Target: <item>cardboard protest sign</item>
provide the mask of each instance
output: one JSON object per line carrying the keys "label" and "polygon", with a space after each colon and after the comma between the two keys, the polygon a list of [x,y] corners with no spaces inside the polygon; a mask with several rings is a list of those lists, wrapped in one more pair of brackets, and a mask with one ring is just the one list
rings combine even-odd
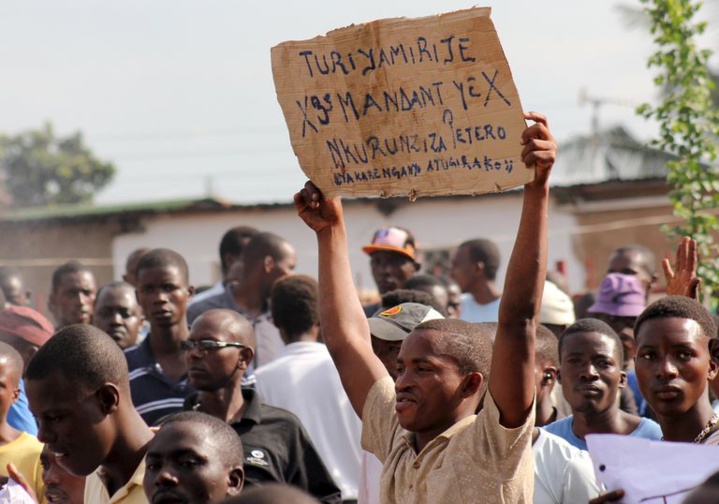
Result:
{"label": "cardboard protest sign", "polygon": [[285,42],[272,48],[272,65],[276,90],[288,127],[293,148],[305,173],[326,195],[379,196],[406,195],[410,197],[453,194],[475,194],[500,190],[527,183],[535,175],[521,163],[521,134],[525,127],[520,100],[488,8],[474,8],[420,19],[389,19],[343,28],[310,40]]}

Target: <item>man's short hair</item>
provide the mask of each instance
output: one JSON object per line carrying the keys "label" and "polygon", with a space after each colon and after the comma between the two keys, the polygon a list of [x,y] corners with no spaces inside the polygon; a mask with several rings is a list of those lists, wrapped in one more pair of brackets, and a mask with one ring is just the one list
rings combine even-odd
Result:
{"label": "man's short hair", "polygon": [[56,293],[64,276],[69,274],[82,273],[86,272],[92,275],[92,271],[86,266],[76,260],[72,260],[57,268],[53,273],[52,278],[51,289],[53,293]]}
{"label": "man's short hair", "polygon": [[436,301],[433,296],[426,292],[417,290],[403,289],[397,289],[384,294],[381,299],[381,307],[387,309],[405,303],[417,303],[432,307],[439,312],[443,313],[443,309]]}
{"label": "man's short hair", "polygon": [[246,266],[251,266],[262,261],[268,256],[276,261],[280,261],[285,258],[286,254],[287,241],[278,235],[268,232],[259,232],[253,236],[245,247],[243,254],[243,258]]}
{"label": "man's short hair", "polygon": [[318,293],[318,283],[314,278],[303,275],[294,275],[281,279],[275,283],[271,293],[271,309],[273,321],[277,327],[283,329],[291,340],[306,333],[315,326],[319,324]]}
{"label": "man's short hair", "polygon": [[490,328],[483,324],[476,324],[456,319],[435,319],[422,323],[416,327],[414,331],[427,330],[438,332],[443,336],[436,341],[437,354],[449,357],[457,363],[459,370],[462,374],[468,374],[474,372],[482,373],[486,384],[489,377],[492,353],[492,343],[493,335]]}
{"label": "man's short hair", "polygon": [[552,331],[541,324],[537,326],[535,346],[535,359],[538,364],[542,365],[548,363],[556,367],[559,367],[559,360],[558,339]]}
{"label": "man's short hair", "polygon": [[130,253],[126,260],[126,264],[125,266],[126,272],[130,272],[133,267],[136,269],[136,266],[140,259],[152,249],[146,247],[142,247],[137,249]]}
{"label": "man's short hair", "polygon": [[173,250],[164,248],[158,248],[149,251],[141,258],[136,267],[135,274],[137,279],[143,269],[162,268],[176,267],[184,281],[189,283],[189,269],[187,263],[182,255]]}
{"label": "man's short hair", "polygon": [[628,244],[620,247],[613,251],[611,255],[620,254],[624,254],[628,252],[636,252],[640,253],[643,259],[641,264],[651,276],[655,273],[655,256],[652,250],[644,245],[636,244]]}
{"label": "man's short hair", "polygon": [[274,504],[281,503],[304,504],[319,504],[321,502],[297,487],[276,483],[270,483],[257,486],[253,486],[246,489],[238,496],[233,496],[222,500],[217,504]]}
{"label": "man's short hair", "polygon": [[22,357],[18,351],[9,344],[4,342],[0,342],[0,359],[5,358],[10,365],[11,370],[10,373],[6,372],[15,378],[19,382],[23,374],[24,362]]}
{"label": "man's short hair", "polygon": [[98,289],[96,296],[96,306],[100,298],[102,293],[106,290],[114,290],[119,289],[126,290],[130,292],[134,295],[135,289],[132,285],[126,282],[122,281],[114,281],[110,283],[105,285],[104,285]]}
{"label": "man's short hair", "polygon": [[434,276],[426,274],[419,274],[413,276],[405,282],[404,288],[414,290],[421,290],[424,288],[439,286],[438,287],[446,288],[445,287],[444,283],[438,278]]}
{"label": "man's short hair", "polygon": [[615,350],[619,365],[623,367],[624,363],[624,354],[622,341],[615,331],[607,324],[601,320],[590,318],[584,318],[577,321],[566,329],[559,338],[558,345],[558,358],[561,365],[563,347],[568,337],[578,333],[598,333],[606,336],[615,341]]}
{"label": "man's short hair", "polygon": [[641,325],[648,320],[659,318],[678,318],[694,320],[701,328],[705,336],[709,338],[717,338],[717,325],[709,312],[697,301],[687,297],[681,296],[667,296],[649,305],[638,317],[634,327],[634,334],[636,339],[639,332]]}
{"label": "man's short hair", "polygon": [[160,431],[165,428],[173,424],[185,423],[205,427],[210,434],[207,436],[220,451],[219,455],[223,463],[227,467],[242,466],[244,459],[244,453],[241,439],[237,432],[225,422],[215,417],[201,412],[193,411],[184,411],[166,417],[160,424]]}
{"label": "man's short hair", "polygon": [[219,254],[223,273],[227,273],[229,266],[225,261],[225,254],[232,254],[239,257],[244,250],[246,240],[253,238],[259,231],[253,227],[245,226],[237,226],[227,231],[222,238],[219,247]]}
{"label": "man's short hair", "polygon": [[466,247],[468,251],[470,259],[474,262],[482,262],[484,265],[484,276],[489,280],[495,280],[500,264],[500,255],[499,250],[495,243],[487,239],[474,239],[462,243],[459,248]]}
{"label": "man's short hair", "polygon": [[86,324],[74,324],[62,328],[41,347],[28,363],[25,376],[27,380],[42,380],[59,373],[76,386],[81,393],[94,392],[106,383],[112,383],[125,390],[129,390],[128,366],[123,352],[112,338],[96,327]]}

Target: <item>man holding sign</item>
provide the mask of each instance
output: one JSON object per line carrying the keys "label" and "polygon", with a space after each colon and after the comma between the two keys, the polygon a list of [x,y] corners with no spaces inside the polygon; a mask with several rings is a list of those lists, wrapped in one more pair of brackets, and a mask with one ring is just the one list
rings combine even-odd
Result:
{"label": "man holding sign", "polygon": [[354,290],[348,256],[347,237],[340,199],[325,197],[312,182],[294,196],[298,214],[317,235],[319,252],[320,311],[324,338],[353,407],[363,420],[363,447],[377,456],[384,464],[381,486],[381,502],[433,503],[444,502],[520,503],[532,501],[533,475],[531,440],[534,417],[534,341],[543,285],[546,273],[548,178],[556,156],[556,145],[543,116],[529,112],[525,118],[536,122],[512,141],[524,145],[520,156],[534,180],[525,185],[523,209],[515,247],[510,259],[493,350],[488,336],[472,324],[449,320],[431,321],[420,325],[403,341],[398,360],[398,378],[395,384],[380,360],[373,354],[368,324]]}

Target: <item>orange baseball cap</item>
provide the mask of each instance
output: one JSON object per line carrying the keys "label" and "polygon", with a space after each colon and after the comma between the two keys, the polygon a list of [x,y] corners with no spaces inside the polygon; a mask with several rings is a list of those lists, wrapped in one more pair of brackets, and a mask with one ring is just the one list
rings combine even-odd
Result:
{"label": "orange baseball cap", "polygon": [[370,254],[377,251],[387,251],[401,254],[415,261],[417,260],[417,251],[418,245],[415,240],[413,235],[407,230],[397,227],[389,227],[378,230],[374,235],[371,243],[362,248],[363,252]]}

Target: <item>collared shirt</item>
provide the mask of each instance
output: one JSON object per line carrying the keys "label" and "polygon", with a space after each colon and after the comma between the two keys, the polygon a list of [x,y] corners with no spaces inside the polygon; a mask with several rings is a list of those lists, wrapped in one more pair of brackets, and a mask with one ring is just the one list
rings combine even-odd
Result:
{"label": "collared shirt", "polygon": [[186,397],[194,391],[189,382],[187,375],[183,375],[179,381],[173,382],[164,374],[160,365],[154,358],[150,345],[151,334],[141,343],[126,350],[125,355],[128,363],[131,393],[133,403],[145,422],[150,426],[154,425],[161,419],[170,414],[182,411],[183,404]]}
{"label": "collared shirt", "polygon": [[[301,488],[324,503],[341,503],[341,493],[329,474],[308,435],[297,418],[288,411],[264,404],[256,390],[243,388],[243,397],[246,403],[245,411],[241,419],[230,424],[241,437],[244,451],[245,487],[270,482],[287,484]],[[185,403],[185,410],[198,410],[200,405],[198,394],[189,397]]]}
{"label": "collared shirt", "polygon": [[244,317],[253,325],[255,340],[255,351],[254,368],[258,368],[271,361],[279,350],[284,347],[279,331],[273,322],[269,310],[256,317],[252,317],[236,303],[232,291],[232,285],[227,285],[221,294],[213,296],[205,300],[192,305],[188,310],[188,321],[190,325],[203,313],[211,309],[229,309],[237,312]]}
{"label": "collared shirt", "polygon": [[[360,447],[361,423],[351,405],[329,352],[322,342],[295,342],[289,344],[278,352],[274,360],[256,371],[256,389],[267,403],[288,410],[298,417],[306,429],[334,480],[340,487],[344,499],[357,499],[362,452]],[[298,391],[312,391],[308,393],[298,393]]]}
{"label": "collared shirt", "polygon": [[395,412],[396,395],[394,382],[389,376],[378,381],[372,386],[364,406],[362,442],[363,448],[375,454],[384,464],[380,485],[380,498],[382,503],[480,503],[484,504],[531,503],[533,495],[533,463],[531,445],[534,420],[534,405],[524,425],[514,429],[503,428],[499,420],[499,412],[489,392],[485,396],[483,408],[479,414],[462,419],[427,444],[419,453],[415,452],[414,435],[400,427]]}
{"label": "collared shirt", "polygon": [[85,503],[99,504],[147,504],[148,501],[143,490],[143,482],[145,470],[145,460],[143,458],[128,482],[122,487],[117,490],[114,495],[110,496],[106,485],[107,478],[103,468],[100,467],[88,476],[85,481],[84,500]]}

